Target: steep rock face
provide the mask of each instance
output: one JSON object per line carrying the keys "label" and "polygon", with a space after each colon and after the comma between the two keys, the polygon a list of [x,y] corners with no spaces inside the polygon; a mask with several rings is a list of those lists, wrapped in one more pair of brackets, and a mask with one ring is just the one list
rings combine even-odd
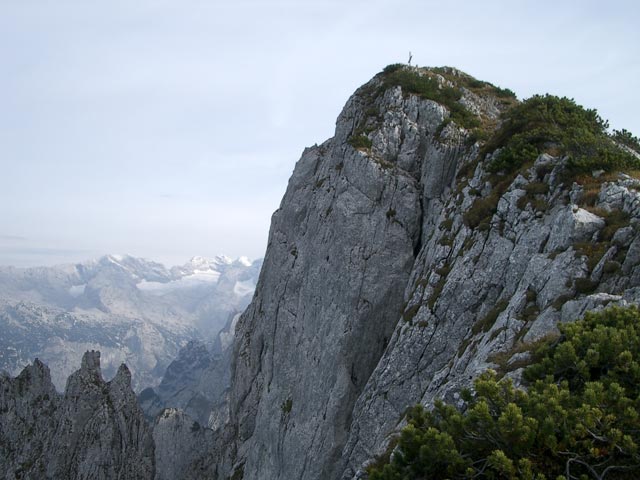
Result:
{"label": "steep rock face", "polygon": [[[279,210],[274,214],[265,262],[254,298],[238,325],[230,401],[230,421],[210,462],[220,477],[243,474],[244,479],[321,479],[362,477],[367,462],[385,450],[391,434],[401,426],[405,408],[419,402],[428,405],[437,397],[456,403],[459,391],[486,368],[497,368],[518,381],[522,354],[517,350],[554,332],[555,325],[610,303],[639,301],[638,183],[629,177],[595,181],[599,196],[593,205],[581,187],[567,179],[566,159],[545,155],[532,159],[516,176],[490,174],[486,167],[492,156],[482,159],[470,132],[451,122],[450,108],[384,84],[378,76],[354,94],[339,116],[334,137],[321,145],[306,150],[298,162]],[[489,129],[494,128],[505,105],[498,90],[466,88],[462,81],[460,102]],[[450,86],[460,72],[414,71]]]}
{"label": "steep rock face", "polygon": [[148,418],[153,418],[166,407],[177,408],[181,410],[203,426],[209,426],[209,422],[212,411],[225,402],[225,397],[229,385],[230,369],[230,353],[228,348],[222,353],[214,354],[208,350],[206,345],[196,340],[192,340],[180,350],[178,357],[169,365],[157,390],[147,389],[140,394],[139,401]]}
{"label": "steep rock face", "polygon": [[208,345],[196,340],[190,341],[181,349],[177,358],[169,365],[159,386],[156,390],[149,388],[140,393],[138,400],[148,419],[152,421],[165,408],[179,409],[203,426],[215,429],[226,423],[228,419],[228,394],[231,370],[231,358],[236,326],[240,313],[230,316],[224,328],[216,337],[215,341]]}
{"label": "steep rock face", "polygon": [[0,472],[3,478],[34,478],[148,479],[154,476],[154,451],[151,433],[138,406],[131,385],[131,376],[126,366],[122,365],[111,382],[104,382],[100,370],[100,353],[91,351],[84,354],[81,369],[71,375],[64,396],[56,393],[47,367],[37,360],[15,379],[7,376],[0,378],[0,413],[1,419],[0,446],[3,450],[0,456]]}
{"label": "steep rock face", "polygon": [[49,371],[46,365],[36,359],[33,364],[26,367],[15,379],[3,374],[0,378],[0,477],[9,479],[20,478],[42,478],[47,467],[48,449],[51,436],[57,425],[56,412],[61,400],[53,385]]}
{"label": "steep rock face", "polygon": [[[458,392],[486,369],[493,368],[513,378],[518,383],[526,355],[519,351],[556,332],[555,324],[580,318],[588,310],[597,310],[611,304],[640,303],[640,268],[635,246],[640,244],[639,182],[621,174],[618,180],[599,183],[599,197],[590,209],[602,214],[602,218],[580,207],[584,203],[582,186],[563,183],[564,161],[542,154],[531,167],[515,178],[501,198],[487,230],[480,231],[469,228],[462,222],[472,185],[481,186],[487,175],[480,166],[455,198],[451,197],[436,218],[452,227],[434,229],[417,259],[405,295],[407,299],[406,321],[399,323],[388,347],[355,406],[350,436],[343,453],[344,478],[361,477],[369,460],[383,451],[390,434],[399,424],[407,407],[419,403],[429,406],[438,397],[455,404],[459,399]],[[541,181],[549,187],[542,203],[527,197],[527,189]]]}
{"label": "steep rock face", "polygon": [[[153,430],[153,436],[157,451],[156,460],[156,472],[155,480],[172,480],[185,478],[185,473],[213,447],[213,431],[203,427],[186,414],[178,409],[165,409],[155,420]],[[204,478],[198,475],[197,470],[193,472],[197,478]]]}
{"label": "steep rock face", "polygon": [[[423,223],[433,221],[429,213],[442,207],[441,195],[453,182],[456,165],[466,154],[459,131],[450,128],[443,134],[449,139],[443,144],[432,140],[448,112],[436,102],[403,95],[400,88],[392,88],[373,100],[367,93],[379,86],[376,79],[351,98],[338,119],[335,137],[322,145],[306,150],[298,162],[279,210],[274,214],[264,266],[254,300],[239,322],[231,397],[231,426],[236,429],[237,451],[230,454],[238,466],[244,462],[244,478],[332,478],[349,434],[354,405],[388,343],[403,309],[403,294],[423,238]],[[348,143],[355,130],[371,121],[372,110],[377,123],[370,150],[357,150]]]}

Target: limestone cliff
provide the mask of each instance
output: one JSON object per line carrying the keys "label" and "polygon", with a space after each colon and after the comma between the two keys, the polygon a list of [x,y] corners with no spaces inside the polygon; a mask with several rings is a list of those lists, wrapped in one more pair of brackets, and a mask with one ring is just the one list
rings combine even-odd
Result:
{"label": "limestone cliff", "polygon": [[[230,399],[230,421],[210,459],[211,473],[223,478],[266,479],[343,479],[364,476],[363,466],[386,448],[389,437],[401,423],[406,408],[418,402],[428,405],[436,396],[455,402],[459,390],[487,367],[498,368],[517,379],[524,357],[520,349],[553,332],[555,323],[576,318],[585,311],[613,302],[636,302],[640,294],[640,254],[638,182],[630,177],[595,174],[581,180],[567,174],[567,156],[534,155],[513,173],[498,173],[487,168],[499,152],[486,150],[481,139],[489,137],[499,128],[503,113],[518,103],[510,93],[451,69],[418,69],[397,66],[415,82],[395,85],[383,73],[355,92],[338,118],[334,138],[306,150],[296,166],[279,209],[273,216],[266,257],[253,301],[237,325]],[[431,94],[414,93],[417,82],[428,82]]]}
{"label": "limestone cliff", "polygon": [[156,447],[156,475],[155,480],[172,480],[184,478],[187,471],[196,478],[207,478],[195,464],[206,455],[213,445],[213,431],[204,427],[183,412],[177,409],[168,408],[162,411],[155,419],[153,429],[153,436]]}
{"label": "limestone cliff", "polygon": [[123,364],[112,381],[106,383],[101,377],[99,352],[86,352],[83,357],[81,368],[69,377],[64,395],[58,394],[54,388],[48,368],[37,359],[16,378],[0,376],[0,477],[8,479],[152,479],[155,471],[153,441],[150,430],[145,421],[131,386],[131,374]]}

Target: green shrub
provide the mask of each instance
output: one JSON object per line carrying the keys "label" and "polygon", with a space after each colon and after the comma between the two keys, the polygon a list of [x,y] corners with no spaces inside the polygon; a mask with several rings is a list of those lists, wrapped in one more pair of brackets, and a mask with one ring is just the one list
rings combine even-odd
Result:
{"label": "green shrub", "polygon": [[509,110],[501,127],[487,143],[482,152],[486,154],[500,148],[502,149],[488,167],[490,171],[512,171],[533,160],[541,153],[546,152],[569,156],[568,167],[573,173],[588,172],[597,169],[611,170],[625,168],[634,168],[640,165],[640,161],[614,144],[606,131],[608,123],[599,116],[596,110],[583,108],[570,99],[548,95],[542,96],[536,95]]}
{"label": "green shrub", "polygon": [[358,135],[354,135],[350,137],[348,141],[351,146],[357,149],[370,149],[372,145],[372,141],[364,134],[360,134]]}
{"label": "green shrub", "polygon": [[467,212],[464,213],[463,217],[463,221],[469,228],[476,228],[486,221],[490,221],[492,217],[496,212],[499,199],[499,196],[495,195],[491,195],[483,198],[477,198]]}
{"label": "green shrub", "polygon": [[230,479],[231,480],[242,480],[244,477],[244,463],[243,463],[237,467],[234,471]]}
{"label": "green shrub", "polygon": [[535,302],[537,299],[537,292],[534,290],[530,288],[528,288],[525,294],[526,299],[527,303]]}
{"label": "green shrub", "polygon": [[282,401],[281,408],[281,409],[284,414],[287,414],[291,412],[293,403],[291,398],[289,398],[283,402]]}
{"label": "green shrub", "polygon": [[427,302],[428,307],[433,310],[443,290],[447,280],[447,277],[444,275],[442,275],[434,287],[432,292]]}
{"label": "green shrub", "polygon": [[538,305],[534,303],[525,307],[525,308],[522,313],[522,319],[526,322],[532,321],[536,319],[540,312]]}
{"label": "green shrub", "polygon": [[576,278],[575,283],[576,293],[581,294],[589,294],[595,291],[599,283],[591,281],[589,278]]}
{"label": "green shrub", "polygon": [[534,195],[543,195],[548,193],[549,189],[548,183],[540,182],[532,182],[523,187],[527,194]]}
{"label": "green shrub", "polygon": [[440,138],[442,133],[448,124],[451,123],[451,118],[449,117],[447,118],[446,118],[439,124],[434,133],[434,137],[439,139]]}
{"label": "green shrub", "polygon": [[595,243],[591,242],[577,242],[572,244],[577,256],[585,256],[587,259],[587,266],[590,272],[594,269],[608,249],[610,244],[607,242],[599,242]]}
{"label": "green shrub", "polygon": [[483,319],[479,320],[473,325],[472,330],[472,334],[476,335],[481,332],[485,332],[489,331],[494,324],[498,317],[507,307],[509,302],[504,300],[501,300],[487,313]]}
{"label": "green shrub", "polygon": [[450,231],[453,225],[453,218],[450,217],[445,219],[440,223],[439,228],[441,230]]}
{"label": "green shrub", "polygon": [[594,212],[605,219],[605,226],[600,233],[600,241],[610,241],[618,230],[619,229],[628,226],[630,223],[630,215],[621,210],[613,209],[615,210],[608,211],[601,209],[599,209]]}
{"label": "green shrub", "polygon": [[467,403],[463,412],[438,400],[430,412],[418,405],[407,413],[408,424],[402,431],[395,450],[386,463],[373,465],[368,471],[370,480],[445,479],[580,480],[585,479],[630,480],[640,477],[640,328],[640,313],[635,306],[627,309],[613,308],[597,313],[588,313],[583,320],[559,325],[562,336],[537,349],[534,363],[525,370],[524,377],[528,383],[527,391],[515,389],[510,379],[499,379],[494,371],[486,371],[474,383],[475,396],[463,391],[461,397]]}
{"label": "green shrub", "polygon": [[604,265],[603,272],[606,274],[614,274],[620,271],[621,269],[621,265],[619,262],[615,261],[607,261]]}
{"label": "green shrub", "polygon": [[391,64],[386,66],[381,73],[386,74],[390,74],[405,67],[405,65],[400,63],[394,63],[396,64]]}
{"label": "green shrub", "polygon": [[436,67],[431,70],[450,81],[460,85],[472,91],[477,94],[489,93],[503,99],[515,100],[516,96],[514,92],[508,89],[498,87],[488,82],[479,80],[463,72],[454,69],[450,67]]}
{"label": "green shrub", "polygon": [[409,308],[404,311],[403,316],[403,320],[407,322],[411,322],[418,312],[421,306],[420,304],[415,304]]}
{"label": "green shrub", "polygon": [[498,87],[494,87],[496,91],[496,95],[499,97],[506,98],[504,97],[511,98],[516,98],[516,94],[511,90],[507,88],[502,88]]}
{"label": "green shrub", "polygon": [[546,211],[548,206],[546,200],[540,195],[545,195],[549,190],[549,186],[543,182],[531,182],[524,187],[526,194],[520,197],[517,202],[518,209],[524,210],[528,204],[532,205],[534,211]]}
{"label": "green shrub", "polygon": [[453,246],[454,242],[454,236],[444,235],[439,239],[438,244],[442,246],[449,246],[449,247]]}
{"label": "green shrub", "polygon": [[633,136],[633,134],[625,129],[620,130],[613,130],[612,138],[616,141],[640,153],[640,138]]}
{"label": "green shrub", "polygon": [[452,268],[452,266],[448,264],[445,264],[445,265],[435,270],[437,274],[441,277],[446,277],[451,272]]}

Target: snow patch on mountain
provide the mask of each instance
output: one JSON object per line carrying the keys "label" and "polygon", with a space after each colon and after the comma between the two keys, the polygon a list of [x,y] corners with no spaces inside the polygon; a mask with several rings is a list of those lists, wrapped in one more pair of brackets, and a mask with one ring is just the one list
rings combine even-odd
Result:
{"label": "snow patch on mountain", "polygon": [[37,356],[51,366],[52,379],[59,391],[63,389],[68,375],[78,368],[82,352],[89,350],[101,350],[105,376],[114,375],[120,363],[125,362],[129,365],[135,391],[158,385],[167,367],[176,357],[181,347],[194,338],[212,342],[231,317],[243,311],[250,300],[261,266],[261,260],[251,262],[244,257],[236,260],[221,255],[213,258],[195,257],[183,265],[167,269],[164,265],[128,255],[108,255],[97,259],[77,264],[23,269],[8,267],[0,267],[0,361],[0,369],[16,374]]}
{"label": "snow patch on mountain", "polygon": [[204,284],[213,284],[217,283],[220,277],[221,273],[216,271],[204,271],[196,270],[193,274],[185,276],[177,280],[173,280],[168,282],[157,282],[142,280],[135,286],[142,291],[151,292],[160,295],[175,290],[186,289],[201,286]]}

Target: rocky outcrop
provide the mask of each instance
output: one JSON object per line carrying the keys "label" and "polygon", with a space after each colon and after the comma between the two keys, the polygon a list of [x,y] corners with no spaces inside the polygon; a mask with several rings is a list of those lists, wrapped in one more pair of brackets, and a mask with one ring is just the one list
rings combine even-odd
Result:
{"label": "rocky outcrop", "polygon": [[156,468],[157,472],[155,480],[172,480],[184,478],[186,473],[190,471],[197,478],[207,478],[199,475],[198,470],[193,468],[213,447],[213,430],[203,427],[182,411],[170,408],[164,410],[155,420],[153,428],[153,435],[154,441],[160,454],[156,455]]}
{"label": "rocky outcrop", "polygon": [[16,378],[6,376],[0,377],[0,477],[10,479],[39,479],[43,478],[64,479],[151,479],[155,474],[153,440],[131,386],[131,374],[124,364],[110,382],[103,381],[100,369],[100,353],[92,351],[84,354],[81,369],[71,375],[64,395],[58,394],[53,386],[48,368],[37,359]]}
{"label": "rocky outcrop", "polygon": [[[230,420],[210,458],[211,473],[223,478],[242,474],[244,479],[332,479],[363,477],[365,464],[384,451],[392,434],[401,424],[406,408],[419,402],[428,405],[437,397],[456,403],[459,391],[487,368],[496,368],[518,379],[519,349],[553,333],[557,323],[610,303],[636,302],[640,296],[637,186],[629,178],[593,180],[588,188],[600,191],[593,205],[580,185],[567,181],[566,159],[542,154],[512,176],[489,173],[486,167],[492,156],[480,155],[480,144],[452,119],[451,108],[387,84],[379,75],[355,93],[339,116],[334,138],[304,151],[291,178],[280,208],[274,213],[264,265],[253,301],[238,323],[230,400]],[[458,103],[474,114],[486,129],[494,128],[506,104],[502,93],[493,88],[468,88],[467,76],[455,70],[410,70],[435,79],[441,86],[454,85],[463,93]]]}
{"label": "rocky outcrop", "polygon": [[0,378],[0,477],[9,479],[24,478],[43,478],[47,469],[51,436],[58,423],[56,414],[61,401],[51,381],[49,370],[43,363],[36,359],[33,364],[26,367],[15,379],[3,374]]}

